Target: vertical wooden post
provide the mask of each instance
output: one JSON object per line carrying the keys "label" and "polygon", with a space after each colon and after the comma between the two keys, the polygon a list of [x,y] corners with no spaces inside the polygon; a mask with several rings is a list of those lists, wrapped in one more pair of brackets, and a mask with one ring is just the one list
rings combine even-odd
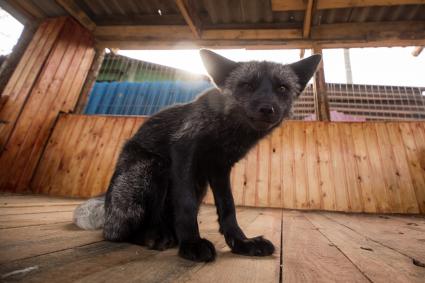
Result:
{"label": "vertical wooden post", "polygon": [[75,108],[74,113],[81,114],[82,114],[84,110],[88,100],[88,98],[98,75],[104,59],[105,54],[105,50],[103,49],[96,49],[95,52],[95,56],[93,60],[93,62],[88,74],[82,90]]}
{"label": "vertical wooden post", "polygon": [[347,84],[353,84],[352,69],[351,65],[350,50],[349,48],[344,48],[344,58],[345,68],[346,78]]}
{"label": "vertical wooden post", "polygon": [[[315,107],[316,120],[321,121],[330,121],[329,104],[327,94],[327,88],[325,79],[323,58],[316,72],[314,77],[313,88]],[[314,45],[312,50],[314,54],[322,54],[322,50],[320,46]]]}

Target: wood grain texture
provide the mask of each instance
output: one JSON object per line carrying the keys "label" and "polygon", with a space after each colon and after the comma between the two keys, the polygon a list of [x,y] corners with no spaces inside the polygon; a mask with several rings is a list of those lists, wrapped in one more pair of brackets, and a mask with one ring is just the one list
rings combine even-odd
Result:
{"label": "wood grain texture", "polygon": [[[352,212],[425,213],[425,127],[422,122],[380,122],[358,123],[306,122],[288,121],[263,140],[233,167],[231,178],[234,194],[235,203],[242,206],[275,207]],[[134,133],[146,118],[142,117],[91,116],[64,114],[59,119],[42,157],[31,185],[32,189],[37,192],[55,195],[90,197],[104,192],[107,188],[117,158],[124,141]],[[205,199],[205,203],[214,203],[213,196],[209,190]]]}
{"label": "wood grain texture", "polygon": [[2,263],[10,261],[38,255],[82,245],[102,241],[103,238],[100,231],[83,231],[70,223],[70,217],[62,221],[63,223],[33,226],[5,229],[0,229],[0,234],[2,239],[2,243],[0,243],[0,263]]}
{"label": "wood grain texture", "polygon": [[45,62],[53,45],[57,39],[60,31],[64,24],[64,19],[58,20],[48,20],[41,24],[27,48],[4,90],[2,94],[2,100],[6,101],[2,105],[0,111],[0,120],[7,122],[0,124],[0,152],[3,151],[26,101],[31,91],[42,68],[44,60]]}
{"label": "wood grain texture", "polygon": [[[381,243],[371,240],[362,234],[327,217],[322,214],[306,214],[306,218],[327,238],[359,269],[368,278],[370,282],[422,282],[425,275],[425,269],[421,267],[417,266],[412,263],[412,258],[406,255],[401,253],[390,246],[382,245]],[[387,225],[386,229],[390,229]]]}
{"label": "wood grain texture", "polygon": [[[271,256],[261,258],[236,255],[231,252],[219,230],[215,206],[201,205],[198,217],[199,229],[202,237],[209,239],[217,249],[216,261],[208,263],[196,263],[179,258],[175,248],[161,252],[126,243],[115,243],[104,241],[99,231],[81,231],[73,225],[70,217],[60,213],[64,207],[75,207],[78,201],[68,198],[58,198],[42,196],[0,194],[0,210],[12,204],[14,211],[11,220],[18,228],[0,228],[0,276],[3,282],[188,282],[411,282],[423,282],[424,269],[414,264],[413,260],[424,262],[423,234],[425,230],[425,218],[415,216],[391,216],[321,212],[291,211],[279,209],[237,207],[237,220],[248,237],[263,235],[275,244],[276,252]],[[46,210],[30,212],[28,208],[43,208]],[[59,219],[65,223],[56,223]]]}
{"label": "wood grain texture", "polygon": [[77,100],[86,75],[90,67],[94,54],[92,35],[70,18],[57,18],[59,19],[48,20],[41,25],[22,60],[15,73],[5,91],[9,97],[5,105],[0,111],[0,116],[9,122],[0,135],[3,139],[4,149],[0,157],[0,167],[6,169],[0,171],[0,190],[19,192],[28,191],[30,182],[57,118],[61,111],[68,112],[73,109]]}
{"label": "wood grain texture", "polygon": [[285,211],[282,216],[282,264],[284,269],[282,282],[369,282],[367,279],[339,250],[308,221],[302,212],[292,211]]}
{"label": "wood grain texture", "polygon": [[[425,245],[423,245],[425,228],[425,221],[423,218],[411,219],[407,222],[403,221],[399,221],[396,217],[388,216],[382,216],[378,218],[370,218],[363,215],[348,215],[332,213],[326,213],[325,216],[335,221],[341,225],[345,226],[375,242],[391,247],[402,254],[404,254],[421,262],[425,262]],[[387,228],[391,226],[391,230]]]}

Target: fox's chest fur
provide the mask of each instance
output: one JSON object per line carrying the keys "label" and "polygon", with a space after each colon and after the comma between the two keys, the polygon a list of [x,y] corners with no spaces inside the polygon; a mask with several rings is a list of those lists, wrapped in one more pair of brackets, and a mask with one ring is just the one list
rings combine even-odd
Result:
{"label": "fox's chest fur", "polygon": [[203,94],[194,102],[184,105],[178,105],[166,110],[156,115],[153,120],[148,120],[140,129],[138,133],[134,136],[132,140],[145,150],[172,162],[171,151],[175,148],[189,148],[196,153],[194,162],[199,162],[198,167],[203,163],[208,163],[212,162],[226,166],[231,166],[245,156],[248,151],[262,138],[269,133],[272,129],[265,131],[253,131],[244,121],[239,119],[244,113],[236,113],[240,109],[231,109],[224,112],[225,106],[224,105],[229,103],[226,98],[215,89],[212,89]]}

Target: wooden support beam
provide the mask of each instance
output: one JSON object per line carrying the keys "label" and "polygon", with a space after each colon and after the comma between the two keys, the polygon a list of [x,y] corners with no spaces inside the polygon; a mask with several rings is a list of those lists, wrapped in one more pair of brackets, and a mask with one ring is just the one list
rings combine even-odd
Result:
{"label": "wooden support beam", "polygon": [[300,59],[303,59],[305,55],[305,49],[300,49]]}
{"label": "wooden support beam", "polygon": [[[315,104],[315,108],[316,120],[321,121],[330,121],[329,101],[327,95],[327,88],[325,78],[324,69],[323,56],[322,61],[319,66],[314,76],[313,87],[313,93]],[[314,45],[312,50],[314,54],[322,54],[322,49],[319,45]]]}
{"label": "wooden support beam", "polygon": [[76,3],[76,1],[72,0],[56,0],[57,3],[66,11],[83,26],[90,31],[94,31],[96,27],[96,25],[90,18]]}
{"label": "wooden support beam", "polygon": [[355,48],[378,47],[408,47],[414,45],[421,45],[425,44],[425,39],[409,40],[404,39],[396,41],[392,40],[340,40],[332,41],[328,40],[324,41],[316,40],[233,40],[206,40],[190,41],[186,40],[182,41],[168,40],[121,39],[113,39],[109,40],[98,40],[96,44],[97,48],[107,48],[112,47],[124,50],[151,50],[180,49],[213,48],[229,49],[242,48],[250,50],[299,49],[311,49],[314,44],[320,44],[323,49],[334,48]]}
{"label": "wooden support beam", "polygon": [[201,36],[200,21],[193,9],[186,0],[175,0],[177,6],[193,34],[195,38],[199,39]]}
{"label": "wooden support beam", "polygon": [[[322,10],[326,9],[349,8],[361,7],[382,6],[408,5],[414,5],[425,4],[425,0],[349,0],[351,1],[343,0],[317,0],[317,9]],[[272,0],[272,11],[295,11],[306,10],[308,3],[307,1],[297,0]]]}
{"label": "wooden support beam", "polygon": [[420,55],[424,48],[424,46],[418,46],[412,51],[412,55],[416,57]]}
{"label": "wooden support beam", "polygon": [[95,83],[104,59],[105,53],[105,49],[96,49],[94,58],[90,69],[87,76],[81,92],[76,106],[73,112],[77,114],[82,114],[87,104],[88,99],[91,91]]}
{"label": "wooden support beam", "polygon": [[312,27],[311,36],[312,40],[370,40],[370,41],[377,40],[392,40],[396,41],[405,39],[412,40],[421,38],[425,38],[425,21],[399,21],[395,22],[369,22],[359,23],[337,24],[329,24]]}
{"label": "wooden support beam", "polygon": [[300,29],[212,29],[208,30],[204,30],[202,34],[202,39],[205,40],[253,40],[272,39],[277,40],[298,39],[302,39],[302,33]]}
{"label": "wooden support beam", "polygon": [[[100,40],[107,39],[109,40],[114,39],[119,39],[133,38],[148,40],[158,39],[169,40],[193,40],[193,36],[190,30],[187,26],[181,25],[123,25],[117,26],[97,26],[94,32],[95,37]],[[142,44],[144,42],[139,42]]]}
{"label": "wooden support beam", "polygon": [[313,10],[314,5],[314,1],[312,0],[308,0],[308,1],[304,18],[303,29],[303,38],[308,38],[310,37],[311,25],[313,14],[314,8]]}
{"label": "wooden support beam", "polygon": [[[147,25],[126,25],[124,26],[98,26],[94,33],[97,38],[101,40],[114,38],[117,39],[134,38],[146,40],[176,40],[185,41],[189,40],[193,41],[193,36],[191,32],[186,26],[176,25],[149,26]],[[272,39],[276,40],[293,39],[302,39],[302,31],[299,29],[210,29],[202,31],[202,40],[249,40]]]}
{"label": "wooden support beam", "polygon": [[[311,27],[311,39],[317,41],[338,41],[342,42],[353,41],[363,42],[368,41],[387,40],[406,40],[425,39],[425,21],[402,21],[398,22],[377,22],[355,23],[327,24]],[[162,40],[166,41],[177,40],[181,41],[190,40],[194,42],[192,34],[190,30],[187,26],[177,25],[124,25],[120,26],[98,26],[94,33],[98,40],[104,40],[125,39],[130,38],[134,40],[140,39],[147,40]],[[302,38],[302,31],[299,29],[212,29],[204,30],[202,34],[202,40],[289,40]]]}
{"label": "wooden support beam", "polygon": [[207,47],[235,48],[240,47],[254,49],[311,48],[315,43],[324,48],[388,47],[393,46],[410,46],[414,45],[421,46],[425,45],[425,21],[404,21],[402,22],[378,22],[360,23],[326,24],[312,27],[310,38],[302,38],[302,29],[215,29],[203,30],[202,39],[194,40],[193,35],[188,27],[180,25],[162,26],[98,26],[95,31],[96,38],[100,47],[127,49],[169,49]]}

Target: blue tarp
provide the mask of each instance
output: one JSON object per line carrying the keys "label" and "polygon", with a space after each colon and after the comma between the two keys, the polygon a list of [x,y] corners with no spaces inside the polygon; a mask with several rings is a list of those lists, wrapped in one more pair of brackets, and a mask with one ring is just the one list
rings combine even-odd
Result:
{"label": "blue tarp", "polygon": [[168,106],[178,103],[183,103],[191,101],[202,92],[207,89],[212,87],[211,83],[207,81],[195,81],[191,82],[175,81],[160,81],[156,82],[97,82],[94,86],[85,109],[85,114],[99,114],[122,115],[151,115]]}

